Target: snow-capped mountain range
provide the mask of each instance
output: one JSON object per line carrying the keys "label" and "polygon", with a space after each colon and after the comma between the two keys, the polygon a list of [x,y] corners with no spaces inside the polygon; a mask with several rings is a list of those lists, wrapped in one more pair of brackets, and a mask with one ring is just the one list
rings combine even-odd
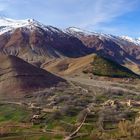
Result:
{"label": "snow-capped mountain range", "polygon": [[59,32],[64,31],[62,32],[69,33],[74,35],[81,34],[86,36],[90,35],[94,35],[97,36],[101,39],[105,38],[112,39],[118,39],[123,41],[127,41],[131,43],[133,43],[137,45],[140,45],[140,38],[134,38],[127,36],[115,36],[110,34],[106,34],[102,33],[92,32],[80,29],[80,28],[73,27],[69,27],[69,28],[63,30],[50,26],[43,25],[43,24],[33,19],[17,20],[6,18],[0,18],[0,35],[4,33],[11,32],[14,30],[18,28],[25,27],[31,29],[32,31],[34,27],[39,27],[45,30],[50,30],[54,32]]}
{"label": "snow-capped mountain range", "polygon": [[71,27],[64,29],[60,29],[52,26],[48,26],[41,23],[33,19],[20,20],[16,20],[5,18],[0,18],[0,53],[5,54],[15,55],[29,62],[34,62],[38,63],[43,62],[48,58],[50,59],[55,58],[55,59],[60,58],[66,58],[64,57],[74,58],[81,57],[89,54],[96,53],[104,57],[106,57],[122,65],[128,65],[126,66],[132,70],[134,69],[135,73],[140,73],[140,38],[136,39],[126,36],[116,36],[114,35],[87,31],[77,28]]}
{"label": "snow-capped mountain range", "polygon": [[140,45],[140,38],[135,38],[135,39],[131,37],[127,36],[122,36],[120,37],[124,40],[128,40],[127,41],[137,44],[135,45]]}
{"label": "snow-capped mountain range", "polygon": [[100,39],[107,38],[105,39],[109,38],[107,39],[113,39],[113,40],[117,39],[121,41],[127,41],[131,43],[133,43],[137,45],[140,45],[140,38],[134,38],[127,36],[117,36],[109,34],[100,33],[96,32],[92,32],[80,29],[81,28],[71,27],[69,28],[66,29],[66,30],[71,33],[76,35],[79,34],[87,36],[92,35],[98,36]]}

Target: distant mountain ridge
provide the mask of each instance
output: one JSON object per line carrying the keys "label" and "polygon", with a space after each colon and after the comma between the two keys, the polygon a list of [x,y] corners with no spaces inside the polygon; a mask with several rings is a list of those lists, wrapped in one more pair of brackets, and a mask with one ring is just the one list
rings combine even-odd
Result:
{"label": "distant mountain ridge", "polygon": [[110,34],[106,34],[102,33],[94,32],[87,31],[76,27],[70,27],[66,29],[66,32],[69,32],[71,34],[79,35],[77,34],[85,36],[90,36],[94,35],[99,37],[101,39],[105,38],[112,39],[117,39],[121,41],[123,40],[124,41],[128,41],[129,43],[133,43],[137,45],[140,45],[140,38],[134,38],[127,36],[117,36]]}
{"label": "distant mountain ridge", "polygon": [[140,45],[140,38],[134,38],[127,36],[116,36],[109,34],[100,33],[87,31],[85,30],[83,30],[79,28],[74,27],[70,27],[66,29],[62,30],[52,26],[48,26],[44,25],[41,23],[33,19],[19,20],[15,20],[7,18],[0,18],[0,34],[7,33],[5,32],[11,31],[15,29],[23,27],[27,27],[31,29],[32,30],[35,28],[33,27],[38,27],[43,29],[47,31],[56,32],[60,33],[61,32],[76,34],[76,33],[80,34],[80,33],[84,35],[94,35],[102,37],[111,38],[109,39],[117,38],[121,40],[121,39],[125,41],[127,41],[131,43],[133,43],[137,45]]}
{"label": "distant mountain ridge", "polygon": [[108,34],[90,32],[86,31],[73,27],[61,30],[55,27],[43,25],[43,24],[37,21],[32,19],[22,20],[16,20],[4,18],[0,18],[0,52],[3,54],[14,55],[19,57],[29,62],[34,63],[41,63],[45,62],[49,59],[53,59],[65,57],[74,58],[81,57],[92,53],[96,53],[102,56],[117,62],[118,63],[127,67],[136,73],[140,73],[140,39],[134,39],[125,36],[121,37]]}

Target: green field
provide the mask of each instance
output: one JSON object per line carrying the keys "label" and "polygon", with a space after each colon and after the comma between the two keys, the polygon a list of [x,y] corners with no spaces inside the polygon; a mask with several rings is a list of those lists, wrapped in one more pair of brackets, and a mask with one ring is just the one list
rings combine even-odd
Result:
{"label": "green field", "polygon": [[16,122],[20,122],[25,121],[29,118],[30,112],[25,109],[25,108],[14,105],[7,105],[1,104],[0,107],[0,122],[12,121]]}

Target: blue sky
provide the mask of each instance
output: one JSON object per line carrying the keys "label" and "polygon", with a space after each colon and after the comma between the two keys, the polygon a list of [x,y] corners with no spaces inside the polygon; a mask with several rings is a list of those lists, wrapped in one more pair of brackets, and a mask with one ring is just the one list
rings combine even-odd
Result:
{"label": "blue sky", "polygon": [[107,33],[118,35],[128,35],[134,37],[140,37],[140,0],[0,0],[0,16],[2,17],[4,16],[9,18],[18,19],[22,19],[33,18],[47,25],[50,25],[55,26],[61,28],[72,27],[70,26],[78,27],[92,31],[102,32]]}

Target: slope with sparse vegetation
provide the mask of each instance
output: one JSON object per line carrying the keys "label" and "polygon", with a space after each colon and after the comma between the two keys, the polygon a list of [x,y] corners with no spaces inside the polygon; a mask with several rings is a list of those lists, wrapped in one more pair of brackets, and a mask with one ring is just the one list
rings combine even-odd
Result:
{"label": "slope with sparse vegetation", "polygon": [[101,76],[117,77],[124,77],[135,78],[139,76],[137,75],[128,69],[113,61],[106,58],[104,58],[100,56],[96,55],[98,56],[94,57],[94,59],[92,63],[91,63],[93,67],[92,72],[93,74]]}

